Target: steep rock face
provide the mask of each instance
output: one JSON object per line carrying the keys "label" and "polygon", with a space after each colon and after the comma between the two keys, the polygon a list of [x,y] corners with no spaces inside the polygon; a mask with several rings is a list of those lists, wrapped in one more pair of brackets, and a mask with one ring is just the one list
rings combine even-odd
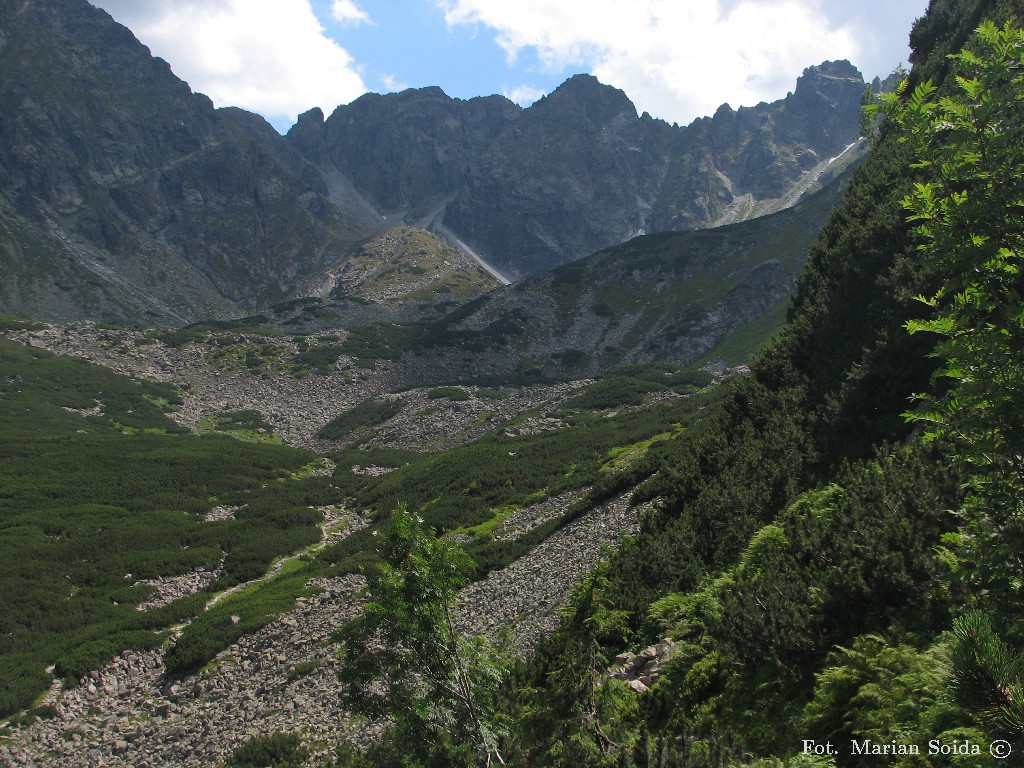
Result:
{"label": "steep rock face", "polygon": [[802,193],[818,188],[813,182],[829,162],[857,139],[859,104],[865,81],[849,62],[839,61],[808,68],[785,100],[735,110],[724,104],[715,115],[682,128],[638,113],[625,94],[586,75],[577,75],[525,110],[500,97],[460,101],[432,88],[385,95],[368,95],[336,110],[326,121],[318,110],[303,116],[287,138],[329,178],[340,173],[382,213],[422,226],[447,228],[511,278],[535,275],[641,233],[684,230],[741,220],[792,205]]}
{"label": "steep rock face", "polygon": [[[122,279],[115,287],[130,304],[132,291],[164,293],[159,283],[191,284],[198,306],[182,305],[186,315],[291,292],[305,275],[330,261],[336,249],[371,231],[332,206],[323,177],[259,117],[239,110],[215,110],[207,97],[194,93],[125,29],[83,0],[55,3],[38,0],[13,0],[0,5],[0,74],[0,190],[10,226],[22,232],[25,243],[35,240],[51,254],[53,274],[73,274],[91,270],[83,254],[91,254]],[[65,246],[64,255],[55,254],[54,233]],[[16,298],[31,306],[30,290]]]}
{"label": "steep rock face", "polygon": [[541,273],[558,264],[570,262],[604,246],[620,242],[645,231],[647,210],[652,205],[668,154],[669,126],[659,121],[638,118],[634,106],[622,91],[602,85],[592,76],[577,75],[525,111],[480,158],[477,173],[473,173],[445,211],[444,223],[514,278]]}
{"label": "steep rock face", "polygon": [[780,101],[735,109],[724,103],[712,117],[698,119],[681,134],[677,151],[673,153],[659,200],[649,219],[650,231],[679,230],[728,223],[784,206],[756,205],[765,201],[783,201],[802,177],[815,171],[858,139],[860,98],[865,86],[860,72],[847,61],[837,61],[807,68],[798,80],[795,91]]}
{"label": "steep rock face", "polygon": [[436,88],[362,97],[325,118],[318,108],[303,114],[285,140],[260,117],[236,108],[215,110],[207,97],[194,93],[125,29],[85,1],[9,0],[0,11],[0,309],[55,320],[91,319],[178,322],[232,314],[315,291],[365,238],[405,222],[460,240],[511,279],[536,275],[642,233],[691,229],[754,217],[789,205],[829,180],[819,171],[856,136],[861,76],[848,62],[809,67],[790,96],[779,102],[734,110],[724,105],[715,116],[682,128],[638,113],[625,94],[584,74],[574,77],[526,110],[499,96],[457,101]]}
{"label": "steep rock face", "polygon": [[355,187],[385,212],[400,212],[409,224],[425,218],[463,188],[471,168],[489,149],[500,132],[516,121],[522,109],[503,97],[495,96],[464,101],[450,99],[440,88],[431,87],[387,95],[367,94],[336,110],[324,124],[319,109],[306,113],[288,135],[296,147],[321,164],[328,161],[354,183]]}

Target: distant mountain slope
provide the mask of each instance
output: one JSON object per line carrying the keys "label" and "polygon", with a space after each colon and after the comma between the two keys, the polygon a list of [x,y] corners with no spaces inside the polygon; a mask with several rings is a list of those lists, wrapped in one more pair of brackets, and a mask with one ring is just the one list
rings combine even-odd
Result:
{"label": "distant mountain slope", "polygon": [[452,99],[435,87],[384,95],[368,94],[337,110],[326,120],[318,108],[304,114],[288,135],[290,143],[324,171],[325,179],[348,180],[381,214],[432,229],[442,224],[503,272],[516,279],[538,274],[643,233],[685,230],[742,220],[793,204],[801,193],[820,188],[832,159],[846,151],[858,138],[859,101],[865,85],[860,72],[846,61],[807,68],[791,94],[781,101],[735,110],[724,104],[714,115],[682,128],[638,113],[626,94],[587,75],[577,75],[525,110],[498,96],[465,100]]}
{"label": "distant mountain slope", "polygon": [[517,323],[521,329],[513,345],[519,358],[558,375],[594,371],[616,364],[663,361],[686,365],[721,356],[723,364],[738,365],[783,322],[791,293],[808,249],[847,187],[849,173],[803,203],[770,216],[708,230],[643,236],[557,269],[548,274],[487,295],[480,308],[454,325],[457,330],[479,329],[499,323]]}
{"label": "distant mountain slope", "polygon": [[[448,98],[438,87],[362,97],[325,120],[318,109],[305,114],[285,139],[260,117],[236,108],[214,109],[208,97],[193,92],[127,30],[84,0],[12,0],[0,6],[0,310],[48,320],[92,320],[170,324],[243,315],[285,301],[318,294],[335,277],[358,268],[346,260],[375,233],[405,223],[440,234],[512,280],[538,274],[646,232],[693,229],[752,217],[783,208],[827,183],[848,160],[856,159],[857,111],[864,80],[852,65],[838,61],[807,69],[787,99],[736,111],[727,107],[684,128],[638,114],[626,95],[586,75],[576,76],[526,110],[499,96],[461,101]],[[380,318],[406,316],[404,307],[386,307]]]}
{"label": "distant mountain slope", "polygon": [[363,220],[345,214],[328,200],[324,180],[262,118],[236,109],[215,110],[207,97],[194,93],[125,29],[83,0],[56,3],[37,0],[13,0],[0,5],[0,212],[0,262],[4,273],[2,303],[5,308],[46,317],[130,318],[143,314],[164,322],[233,311],[235,307],[293,294],[311,274],[332,263],[339,251],[373,231]]}
{"label": "distant mountain slope", "polygon": [[462,300],[481,294],[498,286],[498,279],[446,241],[426,231],[402,225],[380,233],[352,252],[336,267],[329,271],[323,288],[334,297],[355,297],[384,304],[396,302]]}
{"label": "distant mountain slope", "polygon": [[[497,288],[445,311],[447,295],[435,291],[432,305],[407,306],[402,313],[391,311],[385,302],[366,312],[374,281],[352,284],[353,294],[336,290],[322,298],[297,301],[273,308],[273,326],[310,333],[348,326],[348,338],[337,351],[365,361],[387,360],[393,375],[407,386],[509,377],[513,381],[585,376],[618,365],[661,361],[687,366],[695,363],[713,368],[738,367],[783,324],[797,276],[812,243],[845,192],[853,169],[848,169],[828,186],[794,207],[764,217],[708,230],[643,236],[514,285]],[[400,229],[372,241],[367,248],[380,249],[382,240],[425,238],[426,234]],[[399,262],[408,280],[409,256]]]}

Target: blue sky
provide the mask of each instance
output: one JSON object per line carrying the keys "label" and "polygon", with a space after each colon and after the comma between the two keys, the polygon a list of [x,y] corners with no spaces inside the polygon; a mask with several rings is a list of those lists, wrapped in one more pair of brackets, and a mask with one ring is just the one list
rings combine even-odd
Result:
{"label": "blue sky", "polygon": [[410,0],[360,0],[359,5],[373,22],[356,25],[340,23],[331,18],[329,0],[319,0],[312,5],[326,31],[361,64],[363,78],[370,91],[379,92],[411,87],[440,86],[452,97],[463,98],[507,92],[526,83],[549,90],[564,80],[561,72],[544,71],[530,50],[514,65],[510,67],[505,54],[495,41],[495,34],[492,30],[464,25],[446,25],[444,11],[433,3]]}
{"label": "blue sky", "polygon": [[785,97],[804,68],[828,59],[848,58],[869,78],[887,74],[908,57],[907,38],[913,20],[924,13],[927,0],[554,0],[147,0],[91,0],[129,28],[195,90],[208,94],[217,106],[239,106],[261,114],[283,133],[304,110],[318,105],[326,114],[366,92],[385,92],[435,84],[457,99],[500,93],[525,106],[576,73],[585,71],[626,92],[640,111],[683,125],[727,102],[736,107]]}

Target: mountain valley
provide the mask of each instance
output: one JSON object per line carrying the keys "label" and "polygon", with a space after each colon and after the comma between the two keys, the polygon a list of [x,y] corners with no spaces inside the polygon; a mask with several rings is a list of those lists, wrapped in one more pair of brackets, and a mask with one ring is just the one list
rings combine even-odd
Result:
{"label": "mountain valley", "polygon": [[1024,749],[1024,618],[1019,564],[1024,515],[1020,201],[1024,196],[1019,120],[1024,86],[1024,5],[1018,0],[935,0],[910,32],[913,68],[904,84],[873,82],[844,60],[809,66],[786,98],[673,125],[638,112],[624,92],[578,74],[526,109],[501,96],[455,100],[436,87],[365,95],[329,114],[311,109],[282,137],[261,117],[234,107],[216,109],[107,15],[83,0],[11,0],[0,7],[0,565],[0,766],[439,768],[502,764],[524,768],[918,768],[920,754],[863,755],[849,744],[968,745],[930,760],[931,768],[992,768]]}

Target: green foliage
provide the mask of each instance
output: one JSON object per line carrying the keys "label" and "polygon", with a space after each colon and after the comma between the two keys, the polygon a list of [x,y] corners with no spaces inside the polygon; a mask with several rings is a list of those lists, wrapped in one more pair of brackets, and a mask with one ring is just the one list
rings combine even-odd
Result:
{"label": "green foliage", "polygon": [[[809,672],[820,664],[831,646],[867,630],[884,629],[896,621],[927,629],[942,611],[937,596],[923,597],[918,586],[938,574],[930,553],[948,522],[940,511],[951,491],[940,475],[918,456],[895,454],[863,466],[847,468],[838,479],[843,483],[803,494],[774,521],[754,534],[734,565],[692,592],[654,603],[654,618],[681,646],[659,683],[656,710],[672,729],[684,722],[695,736],[720,738],[734,728],[733,743],[759,754],[781,754],[800,741],[799,702],[809,685]],[[914,620],[904,610],[912,605]]]}
{"label": "green foliage", "polygon": [[770,514],[795,498],[807,481],[808,439],[802,424],[805,407],[794,390],[769,394],[762,385],[748,378],[724,394],[723,406],[698,421],[679,438],[654,445],[642,465],[659,470],[639,491],[638,500],[660,497],[665,503],[636,542],[625,548],[615,564],[623,605],[645,604],[657,598],[663,588],[678,590],[693,588],[707,569],[721,567],[735,558]]}
{"label": "green foliage", "polygon": [[352,408],[343,412],[334,418],[318,431],[318,436],[327,439],[343,439],[358,430],[381,424],[399,413],[403,407],[401,400],[372,397],[361,402]]}
{"label": "green foliage", "polygon": [[464,388],[456,386],[444,386],[440,387],[435,387],[428,390],[427,395],[427,399],[447,399],[451,401],[465,401],[470,399],[470,394]]}
{"label": "green foliage", "polygon": [[605,652],[606,646],[622,644],[627,632],[626,613],[609,606],[606,595],[609,584],[607,562],[603,561],[574,588],[559,627],[542,647],[549,649],[558,648],[560,652],[554,657],[542,652],[521,674],[523,678],[516,686],[515,697],[522,721],[512,745],[512,755],[526,764],[568,768],[581,765],[614,767],[630,750],[635,740],[639,709],[635,694],[619,681],[604,678],[609,659]]}
{"label": "green foliage", "polygon": [[320,659],[314,659],[294,665],[288,672],[286,681],[290,682],[309,675],[319,669],[322,663]]}
{"label": "green foliage", "polygon": [[253,737],[240,747],[236,748],[224,762],[225,768],[298,768],[304,765],[309,755],[309,751],[301,745],[301,740],[297,734],[276,733],[270,736],[261,736]]}
{"label": "green foliage", "polygon": [[22,713],[16,714],[9,719],[9,724],[20,727],[26,727],[38,720],[46,720],[51,719],[57,716],[57,711],[55,706],[50,704],[33,707]]}
{"label": "green foliage", "polygon": [[[951,655],[950,609],[981,585],[975,579],[950,580],[950,565],[966,577],[981,558],[956,543],[970,532],[958,529],[965,477],[972,464],[949,460],[950,436],[905,450],[885,447],[914,442],[912,428],[902,416],[911,393],[925,391],[939,359],[929,358],[935,335],[905,333],[907,321],[932,320],[932,307],[914,297],[956,299],[942,288],[957,272],[937,258],[922,259],[901,201],[929,180],[894,120],[882,125],[868,161],[855,172],[848,196],[823,229],[800,278],[786,327],[702,419],[675,438],[654,445],[628,474],[647,479],[634,499],[661,501],[610,563],[601,599],[610,611],[624,613],[626,632],[600,649],[603,655],[669,631],[677,643],[654,688],[640,697],[638,713],[623,706],[598,720],[569,717],[580,701],[594,701],[583,688],[567,695],[543,688],[554,670],[568,666],[588,635],[583,627],[543,648],[514,711],[524,724],[517,752],[529,766],[548,764],[555,737],[583,765],[610,758],[623,766],[735,766],[854,765],[848,751],[835,759],[799,754],[801,739],[853,738],[968,739],[984,746],[986,739],[971,716],[1006,698],[1007,675],[994,673],[1019,656],[1010,641],[1023,635],[1019,604],[1006,584],[983,573],[991,594],[1003,588],[1002,611],[993,616],[995,645],[981,637]],[[926,19],[915,27],[915,74],[943,75],[948,52],[987,14],[1020,8],[1020,3],[934,1]],[[1015,232],[1024,206],[1018,186],[1022,99],[998,126],[1014,136],[1005,148],[1011,178],[1001,206],[992,206],[991,239],[1005,217]],[[988,754],[977,757],[894,756],[872,765],[990,766]],[[1019,543],[1008,525],[986,543],[1019,582]],[[957,703],[945,688],[951,671],[970,672],[983,701]],[[1019,391],[999,426],[1004,447],[1022,423]],[[632,748],[602,752],[599,730]],[[1020,273],[1007,268],[1002,286],[1015,289],[1019,308]],[[986,459],[1011,464],[1021,452],[1000,450]],[[579,281],[561,275],[559,289],[571,298]],[[1019,491],[996,501],[1008,509],[1024,497]],[[936,92],[955,101],[953,78]],[[954,277],[968,283],[992,265]],[[937,414],[945,401],[943,389],[935,389],[934,409]],[[937,145],[951,128],[934,123]],[[529,723],[554,725],[556,737]],[[1016,41],[1005,50],[1017,57],[1022,49]],[[989,242],[964,243],[980,253]],[[945,372],[939,384],[957,386]],[[1013,330],[1016,354],[1024,347]]]}
{"label": "green foliage", "polygon": [[715,377],[706,371],[692,368],[684,368],[668,363],[651,362],[653,363],[619,366],[605,374],[634,378],[652,382],[660,385],[673,387],[679,391],[688,391],[706,387],[714,382]]}
{"label": "green foliage", "polygon": [[202,418],[197,428],[201,432],[215,431],[230,435],[238,439],[253,442],[281,443],[281,438],[273,433],[273,425],[268,422],[259,411],[251,410],[241,410],[220,413]]}
{"label": "green foliage", "polygon": [[10,331],[29,330],[34,330],[44,327],[36,322],[5,313],[0,313],[0,330]]}
{"label": "green foliage", "polygon": [[643,404],[646,393],[667,390],[666,385],[643,379],[626,376],[614,376],[608,378],[604,378],[590,385],[580,394],[566,401],[565,408],[571,408],[592,410],[607,409],[625,406],[635,406]]}
{"label": "green foliage", "polygon": [[[146,648],[162,641],[158,631],[200,612],[207,597],[202,594],[144,613],[134,609],[152,590],[135,581],[180,575],[201,566],[213,571],[225,557],[221,587],[264,572],[272,559],[318,538],[317,520],[309,517],[306,505],[328,503],[328,479],[292,480],[313,454],[285,447],[242,443],[224,436],[187,435],[164,415],[160,405],[178,398],[168,386],[138,383],[74,359],[57,357],[0,339],[0,388],[4,403],[0,420],[0,547],[6,554],[0,584],[0,714],[27,707],[50,683],[43,670],[52,664],[69,685],[125,648]],[[246,508],[239,519],[207,523],[201,517],[218,503]]]}
{"label": "green foliage", "polygon": [[396,360],[407,350],[415,346],[423,333],[418,326],[378,323],[349,329],[347,337],[340,346],[341,352],[354,358],[363,366],[372,367],[372,362],[379,359]]}
{"label": "green foliage", "polygon": [[502,400],[506,398],[506,394],[502,391],[498,389],[486,388],[481,387],[476,390],[475,394],[477,398],[495,400]]}
{"label": "green foliage", "polygon": [[271,427],[259,411],[251,410],[242,410],[240,411],[223,412],[217,415],[217,428],[223,431],[240,430],[251,430],[266,429]]}
{"label": "green foliage", "polygon": [[[183,674],[193,672],[214,659],[216,655],[244,635],[265,626],[278,614],[293,608],[295,597],[311,594],[306,584],[310,577],[324,575],[323,566],[319,563],[308,564],[293,560],[291,569],[285,569],[275,576],[234,593],[196,616],[185,628],[164,656],[164,664],[170,674]],[[261,548],[246,552],[252,559],[241,561],[245,579],[261,578],[276,555],[310,545],[319,538],[319,532],[312,528],[283,529],[274,527]],[[212,586],[228,587],[236,581],[224,579]]]}
{"label": "green foliage", "polygon": [[329,374],[341,356],[345,353],[345,349],[340,345],[334,344],[316,344],[302,349],[291,357],[290,364],[291,369],[297,373],[303,373],[311,371],[323,375]]}
{"label": "green foliage", "polygon": [[[965,725],[969,719],[951,698],[945,684],[951,670],[949,636],[943,636],[922,650],[907,642],[894,643],[881,635],[872,633],[855,638],[849,647],[837,647],[826,659],[824,670],[817,674],[813,699],[805,707],[802,727],[820,743],[831,742],[845,747],[852,741],[868,741],[882,745],[893,743],[915,745],[925,752],[929,741],[934,740],[947,744],[968,739],[977,744],[986,744],[983,734]],[[880,765],[911,767],[921,765],[919,756],[844,755],[844,765],[865,768]],[[987,753],[982,757],[952,759],[933,755],[931,765],[972,766],[979,768],[990,765]]]}
{"label": "green foliage", "polygon": [[[1020,554],[1024,545],[1024,231],[1024,30],[987,21],[979,27],[970,45],[951,57],[957,88],[940,89],[928,81],[883,99],[879,110],[904,129],[922,179],[902,202],[920,240],[919,250],[938,268],[941,280],[936,291],[918,297],[931,311],[925,319],[908,321],[907,330],[939,337],[932,355],[940,361],[937,388],[918,396],[919,408],[906,417],[925,426],[925,439],[947,441],[951,459],[968,472],[968,492],[960,513],[962,522],[958,535],[947,537],[947,556],[967,600],[984,607],[1007,635],[1018,642],[1022,639]],[[993,629],[988,618],[975,611],[957,620],[954,650],[954,685],[958,699],[994,735],[1020,742],[1024,724],[1021,701],[1024,670],[1019,655]]]}
{"label": "green foliage", "polygon": [[[339,674],[346,687],[346,698],[358,712],[371,716],[387,715],[393,724],[387,741],[399,747],[403,764],[458,766],[478,765],[480,760],[500,759],[495,724],[487,703],[501,679],[501,668],[481,643],[464,639],[454,627],[451,611],[459,588],[465,584],[473,563],[458,545],[428,533],[415,515],[400,505],[380,539],[379,563],[367,573],[369,597],[362,620],[344,632],[344,667]],[[386,753],[392,748],[386,745],[379,750]]]}
{"label": "green foliage", "polygon": [[1024,656],[1015,653],[995,634],[988,619],[980,612],[971,612],[957,619],[954,625],[955,642],[953,646],[954,690],[958,701],[971,712],[997,737],[1012,740],[1019,749],[1024,743]]}
{"label": "green foliage", "polygon": [[162,638],[151,631],[138,629],[120,632],[82,643],[60,657],[55,664],[55,675],[69,681],[77,681],[91,671],[101,668],[108,660],[121,651],[134,648],[143,650],[159,647],[162,643]]}
{"label": "green foliage", "polygon": [[955,458],[970,468],[972,491],[967,500],[961,554],[965,580],[1016,601],[1024,587],[1020,577],[1019,553],[1024,547],[1024,305],[1022,300],[1024,249],[1024,31],[987,22],[979,26],[973,46],[955,55],[957,92],[943,96],[931,82],[920,83],[912,92],[887,95],[880,108],[907,132],[922,179],[902,202],[921,242],[919,249],[941,270],[942,282],[933,294],[919,297],[933,312],[928,318],[906,323],[911,333],[927,332],[941,337],[933,353],[942,363],[937,375],[944,384],[941,393],[918,395],[922,407],[907,417],[925,424],[927,439],[948,438],[956,445]]}
{"label": "green foliage", "polygon": [[236,338],[239,333],[253,334],[259,336],[273,335],[277,333],[266,326],[268,319],[264,314],[233,320],[211,320],[195,323],[172,330],[155,333],[154,337],[169,346],[177,348],[189,343],[204,342],[212,338],[217,338],[219,334],[229,334],[227,338]]}
{"label": "green foliage", "polygon": [[667,424],[682,423],[699,413],[700,399],[696,396],[691,400],[682,399],[639,408],[623,409],[616,415],[593,414],[588,411],[561,415],[561,426],[534,434],[508,435],[505,428],[486,435],[471,444],[414,461],[382,477],[371,479],[338,473],[335,479],[344,494],[353,498],[355,507],[382,513],[397,498],[406,499],[431,526],[443,531],[474,527],[491,518],[495,509],[528,503],[534,494],[543,492],[550,496],[589,485],[608,474],[602,471],[613,448],[636,444],[663,433]]}
{"label": "green foliage", "polygon": [[800,754],[785,759],[774,757],[759,759],[749,764],[749,768],[836,768],[835,758],[824,755]]}

